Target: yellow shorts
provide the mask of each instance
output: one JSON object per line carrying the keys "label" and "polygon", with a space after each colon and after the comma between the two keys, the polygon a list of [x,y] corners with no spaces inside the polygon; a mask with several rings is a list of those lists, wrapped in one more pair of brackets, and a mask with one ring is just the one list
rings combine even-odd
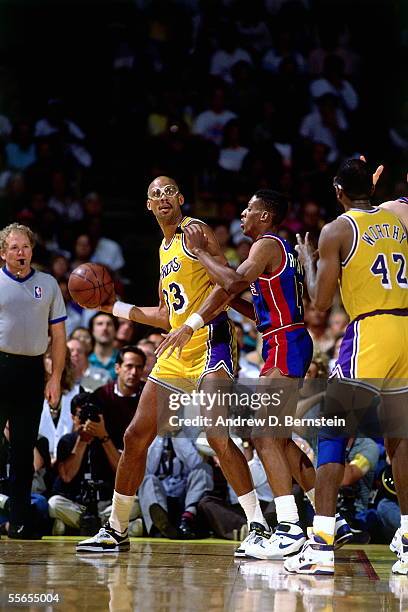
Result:
{"label": "yellow shorts", "polygon": [[177,391],[190,392],[194,389],[198,388],[203,377],[209,373],[223,368],[232,379],[236,370],[237,356],[235,328],[224,311],[210,323],[194,333],[189,343],[183,349],[179,359],[176,355],[176,350],[168,358],[165,353],[161,355],[148,378],[154,382],[171,390]]}
{"label": "yellow shorts", "polygon": [[408,390],[408,359],[407,355],[408,339],[408,316],[392,314],[372,314],[362,317],[351,322],[348,326],[341,345],[337,362],[332,374],[344,379],[363,380],[375,388],[385,391],[403,392]]}

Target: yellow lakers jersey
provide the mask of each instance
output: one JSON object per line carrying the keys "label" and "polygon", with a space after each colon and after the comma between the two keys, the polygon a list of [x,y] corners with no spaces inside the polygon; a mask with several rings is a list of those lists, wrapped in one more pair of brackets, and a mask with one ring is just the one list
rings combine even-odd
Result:
{"label": "yellow lakers jersey", "polygon": [[390,211],[380,208],[376,208],[367,211],[356,209],[352,209],[342,215],[350,223],[354,235],[352,248],[346,259],[342,263],[342,272],[340,282],[341,294],[344,306],[351,320],[361,315],[381,310],[408,309],[408,286],[407,271],[408,253],[407,230],[398,218]]}
{"label": "yellow lakers jersey", "polygon": [[210,279],[206,270],[194,255],[187,249],[185,235],[181,230],[194,220],[190,217],[184,217],[172,239],[167,246],[164,238],[160,247],[160,274],[162,291],[168,308],[170,325],[172,329],[180,327],[190,315],[198,310],[211,291],[214,286]]}

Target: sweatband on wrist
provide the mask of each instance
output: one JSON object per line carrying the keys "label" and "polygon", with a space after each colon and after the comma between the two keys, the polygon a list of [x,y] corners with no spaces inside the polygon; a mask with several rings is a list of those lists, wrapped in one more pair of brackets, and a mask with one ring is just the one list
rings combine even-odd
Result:
{"label": "sweatband on wrist", "polygon": [[118,301],[116,301],[113,306],[112,313],[114,316],[130,320],[130,313],[133,307],[133,305],[124,302]]}
{"label": "sweatband on wrist", "polygon": [[204,321],[202,317],[197,313],[192,313],[185,322],[184,324],[192,328],[193,332],[199,329],[204,326]]}

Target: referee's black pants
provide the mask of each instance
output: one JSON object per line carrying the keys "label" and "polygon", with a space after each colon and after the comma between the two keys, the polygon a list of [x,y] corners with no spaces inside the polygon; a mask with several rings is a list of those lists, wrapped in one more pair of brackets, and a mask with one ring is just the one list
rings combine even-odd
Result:
{"label": "referee's black pants", "polygon": [[30,525],[30,505],[32,482],[34,469],[33,462],[33,452],[37,439],[44,398],[44,369],[42,356],[26,356],[16,355],[0,352],[0,436],[3,432],[6,422],[9,421],[10,449],[10,471],[9,475],[10,493],[10,523],[14,525]]}

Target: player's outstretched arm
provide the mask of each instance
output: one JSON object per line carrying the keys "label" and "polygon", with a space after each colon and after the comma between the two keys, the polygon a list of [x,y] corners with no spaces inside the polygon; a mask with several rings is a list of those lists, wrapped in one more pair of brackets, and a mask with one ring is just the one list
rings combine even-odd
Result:
{"label": "player's outstretched arm", "polygon": [[[240,293],[244,289],[264,271],[267,264],[271,262],[273,256],[274,242],[269,240],[261,240],[252,246],[247,260],[241,264],[236,271],[226,266],[221,266],[209,252],[205,251],[213,265],[213,269],[221,281],[223,277],[218,269],[219,265],[225,274],[229,274],[229,281],[222,280],[223,286],[216,285],[197,312],[190,316],[184,325],[168,334],[156,350],[158,357],[165,352],[169,356],[176,350],[179,357],[183,348],[190,340],[194,332],[217,316],[236,294]],[[197,237],[189,242],[189,248],[195,248],[195,244],[207,245],[206,239],[199,227],[197,232],[190,232]]]}
{"label": "player's outstretched arm", "polygon": [[169,330],[170,326],[169,320],[168,311],[161,288],[161,280],[159,283],[159,305],[155,307],[140,307],[116,300],[114,297],[111,301],[100,306],[101,311],[110,313],[120,318],[124,318],[143,324]]}
{"label": "player's outstretched arm", "polygon": [[209,248],[210,244],[200,226],[195,224],[187,227],[185,231],[192,251],[207,270],[209,274],[216,282],[216,284],[223,288],[230,296],[234,296],[240,293],[250,285],[264,270],[273,255],[273,249],[278,247],[271,240],[261,240],[252,245],[248,258],[235,270],[227,264],[222,265],[217,258],[212,255]]}
{"label": "player's outstretched arm", "polygon": [[325,226],[324,226],[321,232],[318,245],[319,259],[317,265],[315,259],[313,246],[310,242],[308,233],[307,232],[304,240],[297,234],[297,246],[295,247],[299,255],[299,259],[305,270],[306,283],[309,295],[312,301],[318,310],[325,311],[331,307],[337,287],[341,269],[340,244],[341,229],[337,220]]}

